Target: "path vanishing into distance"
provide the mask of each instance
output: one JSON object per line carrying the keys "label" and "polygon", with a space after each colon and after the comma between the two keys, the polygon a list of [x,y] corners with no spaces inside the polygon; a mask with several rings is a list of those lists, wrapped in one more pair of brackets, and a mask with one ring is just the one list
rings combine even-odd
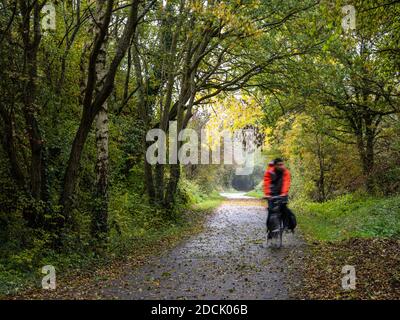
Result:
{"label": "path vanishing into distance", "polygon": [[293,298],[291,290],[300,285],[300,278],[296,266],[303,256],[305,244],[297,234],[285,234],[283,242],[284,246],[280,249],[267,247],[265,226],[266,210],[262,201],[246,196],[242,193],[223,193],[227,200],[207,219],[205,228],[203,232],[192,237],[169,251],[164,252],[161,256],[153,257],[144,265],[134,270],[129,270],[117,279],[109,282],[100,289],[99,296],[109,299],[261,299],[288,299]]}
{"label": "path vanishing into distance", "polygon": [[243,193],[222,193],[226,200],[207,217],[201,232],[191,236],[174,247],[166,250],[162,253],[144,257],[139,264],[122,261],[116,265],[111,264],[105,270],[101,269],[92,273],[85,273],[76,277],[61,279],[55,291],[47,290],[38,290],[15,296],[14,299],[115,299],[154,300],[169,299],[173,300],[196,299],[220,300],[229,299],[287,299],[300,298],[295,293],[302,284],[301,269],[307,246],[298,234],[284,233],[283,247],[279,249],[267,246],[266,237],[266,206],[263,201],[247,196]]}

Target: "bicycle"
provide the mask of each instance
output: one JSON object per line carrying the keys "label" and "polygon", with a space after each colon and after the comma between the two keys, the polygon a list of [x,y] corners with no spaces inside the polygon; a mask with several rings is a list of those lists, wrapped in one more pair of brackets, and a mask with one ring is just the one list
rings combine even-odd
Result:
{"label": "bicycle", "polygon": [[271,245],[280,249],[282,245],[282,240],[285,227],[284,222],[284,218],[281,209],[281,205],[285,203],[286,199],[281,196],[273,196],[275,197],[265,198],[263,199],[268,199],[267,219],[266,223],[267,231],[267,246],[268,244],[268,240],[271,240]]}

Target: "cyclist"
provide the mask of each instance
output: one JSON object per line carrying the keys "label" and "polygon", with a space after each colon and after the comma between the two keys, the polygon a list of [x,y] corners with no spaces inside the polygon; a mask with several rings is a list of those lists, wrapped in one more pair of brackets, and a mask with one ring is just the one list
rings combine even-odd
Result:
{"label": "cyclist", "polygon": [[271,208],[272,207],[271,198],[274,197],[279,196],[283,198],[283,200],[280,208],[283,215],[283,219],[286,227],[293,231],[296,226],[296,222],[295,217],[291,210],[287,206],[288,198],[288,194],[290,187],[290,174],[289,170],[285,167],[284,162],[281,158],[277,158],[270,162],[266,171],[264,175],[264,192],[265,196],[268,200],[268,207]]}

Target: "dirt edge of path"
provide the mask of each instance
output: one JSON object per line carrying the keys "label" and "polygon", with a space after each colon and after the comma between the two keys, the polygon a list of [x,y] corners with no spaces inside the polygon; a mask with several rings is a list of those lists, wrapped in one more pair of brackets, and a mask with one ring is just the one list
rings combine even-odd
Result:
{"label": "dirt edge of path", "polygon": [[[309,253],[305,255],[303,263],[299,265],[303,280],[302,285],[297,288],[294,294],[300,299],[325,300],[347,300],[352,299],[363,300],[400,299],[400,239],[351,239],[338,242],[314,242],[309,244]],[[345,290],[342,286],[342,279],[347,275],[341,271],[344,266],[353,266],[355,271],[356,278],[355,285],[355,289],[349,289]]]}

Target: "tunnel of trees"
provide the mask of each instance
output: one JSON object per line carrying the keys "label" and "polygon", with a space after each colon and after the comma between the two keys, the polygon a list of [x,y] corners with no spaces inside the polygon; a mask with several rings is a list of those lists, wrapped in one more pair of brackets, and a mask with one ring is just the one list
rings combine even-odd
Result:
{"label": "tunnel of trees", "polygon": [[247,191],[259,185],[263,173],[257,172],[250,176],[233,176],[221,166],[170,164],[150,165],[145,159],[147,147],[146,134],[151,128],[169,132],[170,121],[176,121],[178,131],[185,128],[199,129],[205,125],[232,130],[246,128],[250,125],[262,132],[265,152],[261,172],[272,157],[278,155],[285,158],[293,176],[293,197],[300,196],[317,201],[325,201],[341,194],[360,190],[379,196],[397,193],[400,189],[399,54],[400,13],[397,1],[353,0],[357,19],[355,28],[344,31],[342,7],[348,4],[344,1],[314,0],[225,0],[61,0],[52,2],[43,0],[0,0],[0,261],[6,270],[32,271],[49,258],[68,253],[71,264],[82,257],[123,251],[129,243],[179,218],[185,205],[198,201],[229,184],[238,190]]}
{"label": "tunnel of trees", "polygon": [[251,176],[246,175],[246,176],[235,175],[232,181],[232,186],[235,190],[242,191],[249,191],[255,188],[255,183]]}

